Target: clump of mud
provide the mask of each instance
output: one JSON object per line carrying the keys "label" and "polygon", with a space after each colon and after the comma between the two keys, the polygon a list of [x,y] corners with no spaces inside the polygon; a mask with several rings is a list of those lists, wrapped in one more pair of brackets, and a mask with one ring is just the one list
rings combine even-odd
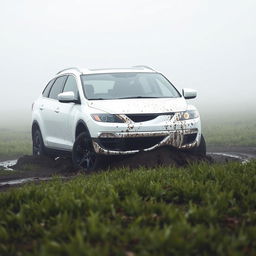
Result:
{"label": "clump of mud", "polygon": [[47,172],[55,174],[62,173],[67,173],[73,170],[73,167],[72,162],[70,158],[59,157],[55,159],[41,156],[32,156],[27,155],[23,156],[18,159],[16,164],[11,167],[15,170],[26,171],[34,171],[39,173],[42,172]]}
{"label": "clump of mud", "polygon": [[160,166],[170,166],[181,167],[192,163],[196,163],[204,161],[204,162],[213,163],[212,158],[209,156],[200,155],[196,155],[186,152],[176,150],[169,147],[161,147],[163,148],[158,148],[152,151],[147,152],[143,151],[133,155],[113,157],[111,157],[107,167],[112,168],[127,167],[132,169],[142,167],[150,168],[154,168]]}

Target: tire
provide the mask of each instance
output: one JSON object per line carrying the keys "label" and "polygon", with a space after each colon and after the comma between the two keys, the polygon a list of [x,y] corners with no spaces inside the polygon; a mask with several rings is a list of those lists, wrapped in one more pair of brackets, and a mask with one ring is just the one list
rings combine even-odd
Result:
{"label": "tire", "polygon": [[33,143],[32,148],[33,156],[47,156],[46,151],[43,140],[41,133],[39,128],[35,128],[37,129],[33,132],[32,141]]}
{"label": "tire", "polygon": [[87,132],[82,132],[82,133],[78,135],[74,143],[72,151],[72,158],[73,164],[75,168],[82,168],[86,171],[94,171],[101,167],[101,161],[100,156],[96,154],[93,147],[91,138],[90,137]]}
{"label": "tire", "polygon": [[196,155],[206,156],[206,143],[203,135],[201,135],[201,139],[200,143],[198,147],[196,147],[189,149],[189,152]]}

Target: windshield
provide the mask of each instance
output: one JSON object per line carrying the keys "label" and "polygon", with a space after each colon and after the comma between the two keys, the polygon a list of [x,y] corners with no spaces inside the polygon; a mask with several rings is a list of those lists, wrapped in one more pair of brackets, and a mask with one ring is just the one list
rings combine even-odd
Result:
{"label": "windshield", "polygon": [[88,100],[105,100],[114,99],[137,98],[171,98],[182,97],[179,93],[171,83],[162,75],[158,73],[127,73],[117,73],[97,74],[81,75],[84,93]]}

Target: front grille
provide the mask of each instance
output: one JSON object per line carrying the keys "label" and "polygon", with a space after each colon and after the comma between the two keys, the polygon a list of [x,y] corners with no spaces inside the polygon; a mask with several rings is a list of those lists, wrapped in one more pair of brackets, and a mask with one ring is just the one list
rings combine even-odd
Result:
{"label": "front grille", "polygon": [[166,136],[158,136],[154,137],[148,137],[128,138],[102,138],[98,139],[99,144],[105,149],[110,150],[120,151],[135,150],[140,150],[144,149],[149,148],[161,142],[165,137]]}
{"label": "front grille", "polygon": [[156,118],[159,116],[164,115],[169,115],[171,120],[171,118],[172,118],[174,114],[172,113],[156,113],[152,114],[126,114],[126,116],[132,120],[134,122],[143,122],[155,119]]}
{"label": "front grille", "polygon": [[184,135],[183,140],[182,146],[183,145],[184,145],[192,143],[195,141],[197,134],[196,133],[194,134],[188,134]]}

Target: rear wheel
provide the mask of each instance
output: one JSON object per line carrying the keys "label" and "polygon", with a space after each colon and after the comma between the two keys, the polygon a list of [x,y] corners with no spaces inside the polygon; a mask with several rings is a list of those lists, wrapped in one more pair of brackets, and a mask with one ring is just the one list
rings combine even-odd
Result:
{"label": "rear wheel", "polygon": [[33,155],[36,156],[44,156],[48,155],[46,153],[44,144],[42,136],[39,128],[36,128],[36,129],[33,133],[32,139],[33,143],[33,149],[32,147]]}
{"label": "rear wheel", "polygon": [[82,132],[82,133],[78,135],[74,143],[72,152],[72,156],[73,164],[75,168],[82,168],[86,170],[87,171],[93,171],[99,168],[101,164],[100,156],[97,155],[94,150],[90,136],[86,132]]}

